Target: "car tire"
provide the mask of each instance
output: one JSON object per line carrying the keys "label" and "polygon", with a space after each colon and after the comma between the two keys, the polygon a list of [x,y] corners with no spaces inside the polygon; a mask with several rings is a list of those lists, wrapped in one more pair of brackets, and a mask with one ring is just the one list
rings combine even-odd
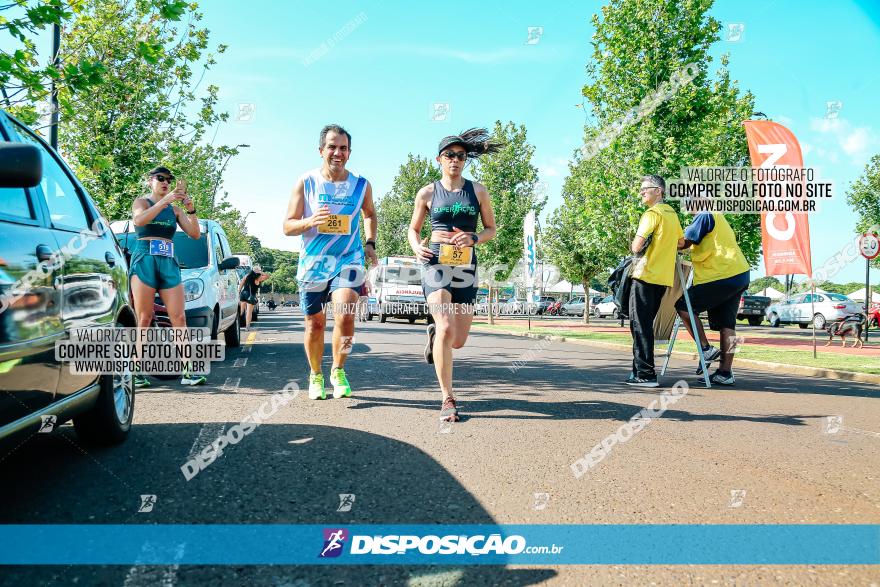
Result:
{"label": "car tire", "polygon": [[409,324],[414,324],[416,319],[415,317],[409,317],[408,320]]}
{"label": "car tire", "polygon": [[74,418],[74,427],[79,438],[84,442],[97,445],[116,445],[125,441],[130,431],[133,418],[135,399],[135,391],[133,378],[131,372],[122,374],[102,375],[100,379],[100,391],[95,403],[92,408]]}
{"label": "car tire", "polygon": [[599,309],[597,308],[595,309],[594,310],[594,317],[600,319],[602,318],[602,314],[601,314]]}
{"label": "car tire", "polygon": [[379,322],[382,323],[386,323],[387,319],[386,315],[382,312],[380,310],[379,318]]}
{"label": "car tire", "polygon": [[821,330],[825,327],[826,323],[825,316],[820,313],[816,313],[813,318],[812,323],[817,330]]}
{"label": "car tire", "polygon": [[778,315],[774,312],[775,313],[771,313],[768,319],[770,326],[776,328],[780,326],[780,320]]}
{"label": "car tire", "polygon": [[366,320],[368,321],[372,321],[374,315],[371,313],[367,313]]}
{"label": "car tire", "polygon": [[748,317],[748,322],[750,326],[760,326],[762,322],[762,318],[758,317]]}
{"label": "car tire", "polygon": [[227,346],[233,348],[239,347],[241,342],[240,323],[240,316],[237,314],[234,322],[224,332],[225,341]]}

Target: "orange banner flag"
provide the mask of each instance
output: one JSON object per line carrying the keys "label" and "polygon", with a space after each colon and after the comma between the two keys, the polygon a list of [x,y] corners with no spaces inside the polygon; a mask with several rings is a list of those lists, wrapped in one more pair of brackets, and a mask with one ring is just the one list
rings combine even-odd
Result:
{"label": "orange banner flag", "polygon": [[[762,213],[761,219],[763,256],[767,276],[794,274],[802,274],[812,278],[811,254],[808,217],[805,213],[798,214],[774,212]],[[794,134],[784,126],[771,121],[750,120],[744,122],[752,166],[756,168],[790,167],[799,169],[803,167],[803,158],[800,146]]]}

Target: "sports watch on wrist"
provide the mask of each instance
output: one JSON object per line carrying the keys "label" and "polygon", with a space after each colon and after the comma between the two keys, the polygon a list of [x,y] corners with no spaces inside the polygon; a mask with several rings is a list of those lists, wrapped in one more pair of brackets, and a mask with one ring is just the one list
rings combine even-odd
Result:
{"label": "sports watch on wrist", "polygon": [[471,233],[471,237],[473,241],[473,244],[477,244],[479,240],[479,238],[477,234],[475,233]]}

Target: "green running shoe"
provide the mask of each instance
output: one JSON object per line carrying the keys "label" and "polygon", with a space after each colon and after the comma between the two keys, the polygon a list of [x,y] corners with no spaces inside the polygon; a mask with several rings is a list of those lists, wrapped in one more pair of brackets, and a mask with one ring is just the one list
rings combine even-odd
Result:
{"label": "green running shoe", "polygon": [[337,399],[351,397],[351,388],[344,371],[342,368],[335,368],[331,370],[330,381],[334,388],[333,397]]}
{"label": "green running shoe", "polygon": [[207,378],[203,375],[195,375],[191,373],[188,366],[184,371],[183,375],[180,381],[181,385],[193,386],[205,384]]}
{"label": "green running shoe", "polygon": [[151,387],[151,382],[145,377],[141,375],[133,375],[133,381],[135,389],[146,388]]}
{"label": "green running shoe", "polygon": [[309,380],[308,398],[314,400],[322,400],[326,398],[324,387],[324,381],[322,373],[310,373]]}

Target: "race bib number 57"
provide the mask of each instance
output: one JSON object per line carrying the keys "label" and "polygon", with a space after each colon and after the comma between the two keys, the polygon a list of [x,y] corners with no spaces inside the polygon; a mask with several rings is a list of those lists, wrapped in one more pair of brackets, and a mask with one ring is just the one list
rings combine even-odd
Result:
{"label": "race bib number 57", "polygon": [[448,244],[442,244],[440,247],[439,264],[455,266],[460,265],[468,265],[472,264],[473,252],[473,247],[458,247]]}

